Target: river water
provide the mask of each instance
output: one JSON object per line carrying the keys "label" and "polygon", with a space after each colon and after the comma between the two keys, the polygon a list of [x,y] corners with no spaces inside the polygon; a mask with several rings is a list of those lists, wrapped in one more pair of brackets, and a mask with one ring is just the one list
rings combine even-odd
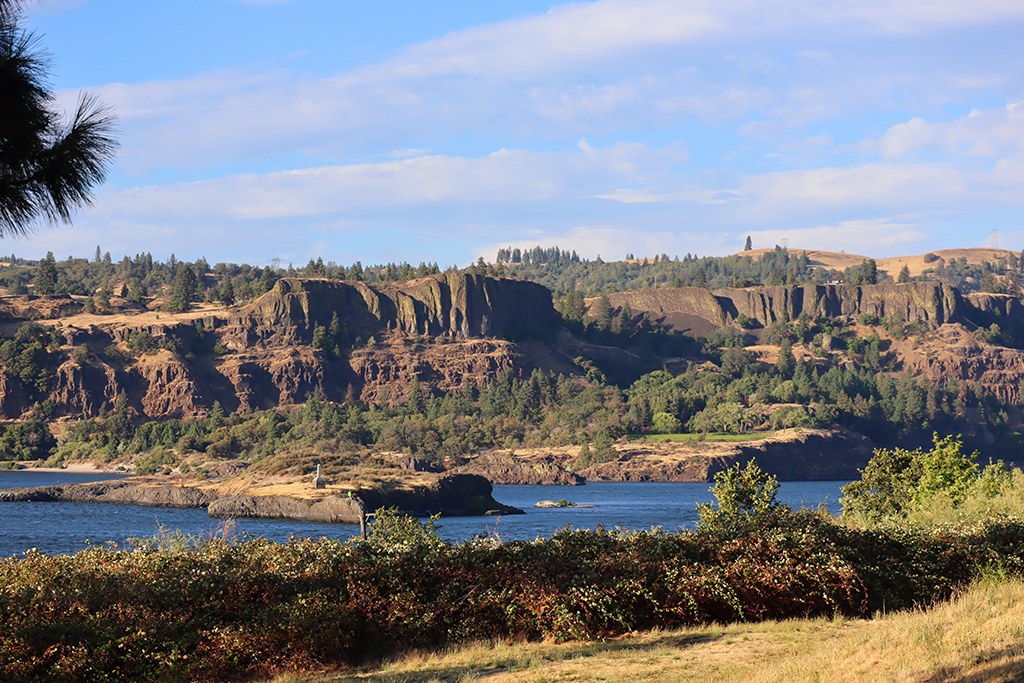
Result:
{"label": "river water", "polygon": [[[494,486],[494,499],[522,509],[528,514],[497,517],[452,517],[440,519],[440,536],[455,543],[481,535],[496,535],[504,540],[529,540],[548,536],[563,527],[594,529],[599,526],[637,530],[660,526],[667,531],[694,528],[697,519],[696,504],[714,501],[708,483],[592,483],[579,487]],[[91,544],[124,543],[129,539],[152,537],[162,529],[195,536],[219,534],[225,521],[207,517],[205,509],[180,509],[92,503],[0,503],[0,557],[9,557],[32,548],[51,554],[75,553]],[[285,541],[290,537],[346,539],[360,533],[357,525],[319,523],[283,520],[241,519],[234,521],[234,533]],[[815,482],[780,482],[779,499],[794,507],[813,507],[824,501],[832,514],[839,514],[840,488],[846,481],[823,481]],[[112,479],[110,474],[19,471],[0,471],[0,488],[25,487]],[[545,509],[532,507],[540,500],[563,500],[597,507]]]}

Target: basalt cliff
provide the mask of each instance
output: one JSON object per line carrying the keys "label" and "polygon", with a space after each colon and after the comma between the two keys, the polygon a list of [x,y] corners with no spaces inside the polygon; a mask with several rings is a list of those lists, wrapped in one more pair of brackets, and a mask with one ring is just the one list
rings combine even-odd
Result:
{"label": "basalt cliff", "polygon": [[531,352],[535,339],[553,336],[558,320],[548,289],[529,282],[449,272],[412,281],[376,286],[358,282],[286,278],[278,281],[274,289],[240,310],[208,309],[177,315],[127,307],[115,316],[86,315],[79,302],[68,296],[12,297],[0,307],[10,337],[24,324],[55,325],[47,358],[45,391],[39,392],[40,381],[28,385],[10,362],[0,374],[0,419],[12,420],[33,415],[34,407],[48,398],[50,416],[76,418],[97,416],[105,404],[111,408],[123,393],[134,417],[155,419],[205,416],[216,401],[228,412],[302,403],[318,388],[327,399],[375,401],[400,399],[415,376],[428,392],[456,391],[467,378],[477,382],[508,368],[520,374],[542,364],[546,369],[571,371],[572,365],[562,355]]}
{"label": "basalt cliff", "polygon": [[[619,315],[627,303],[637,323],[643,316],[668,328],[704,336],[716,328],[737,327],[741,316],[754,323],[746,332],[748,342],[756,344],[763,329],[781,321],[794,321],[804,313],[808,318],[839,318],[860,329],[858,333],[886,335],[877,322],[896,316],[901,322],[929,331],[928,340],[918,337],[903,341],[883,339],[883,348],[894,357],[889,371],[927,377],[941,385],[952,379],[977,383],[987,392],[1013,404],[1020,400],[1020,387],[1024,377],[1024,350],[986,343],[972,333],[995,324],[1009,336],[1024,340],[1024,307],[1018,297],[1004,294],[961,294],[957,288],[937,282],[919,282],[903,284],[867,285],[807,285],[711,290],[691,287],[655,289],[606,294],[615,315]],[[586,299],[588,315],[596,318],[599,298]]]}
{"label": "basalt cliff", "polygon": [[[54,325],[42,375],[29,381],[18,359],[6,359],[0,374],[0,420],[39,416],[37,406],[46,402],[49,418],[90,418],[125,395],[131,415],[140,419],[205,417],[216,401],[228,412],[303,403],[314,390],[339,403],[358,399],[368,403],[404,400],[414,376],[429,395],[457,391],[466,381],[478,386],[505,369],[522,376],[536,368],[569,374],[582,371],[573,359],[589,357],[639,373],[659,368],[667,360],[587,343],[562,331],[550,291],[532,282],[459,273],[446,273],[404,282],[377,284],[320,279],[282,278],[272,290],[243,308],[206,307],[177,316],[123,303],[116,315],[87,315],[79,300],[66,296],[0,298],[0,319],[5,335],[12,338],[24,324]],[[607,294],[616,316],[627,302],[637,322],[644,316],[667,327],[703,336],[715,328],[735,326],[742,316],[764,329],[774,323],[801,317],[842,317],[855,324],[865,315],[881,319],[895,315],[908,324],[919,322],[935,333],[932,345],[883,343],[896,358],[892,368],[915,374],[975,381],[1005,400],[1015,401],[1024,372],[1024,352],[981,342],[971,332],[995,323],[1011,334],[1024,333],[1024,311],[1016,296],[986,294],[964,295],[949,285],[925,282],[899,285],[754,287],[743,289],[662,288]],[[589,313],[596,317],[597,298],[588,300]]]}
{"label": "basalt cliff", "polygon": [[[807,285],[710,290],[696,287],[666,288],[607,294],[611,306],[620,309],[626,303],[630,304],[633,314],[638,316],[644,313],[674,329],[687,330],[703,335],[712,329],[736,323],[741,315],[765,327],[777,322],[795,320],[805,312],[810,318],[867,315],[883,318],[896,314],[906,322],[922,321],[933,327],[947,323],[975,324],[971,320],[1003,315],[1014,317],[1021,313],[1018,300],[1000,295],[981,295],[985,299],[965,300],[956,288],[936,282],[888,285]],[[596,315],[597,298],[588,299],[590,315]],[[1003,298],[1017,301],[1016,307],[1005,304]]]}

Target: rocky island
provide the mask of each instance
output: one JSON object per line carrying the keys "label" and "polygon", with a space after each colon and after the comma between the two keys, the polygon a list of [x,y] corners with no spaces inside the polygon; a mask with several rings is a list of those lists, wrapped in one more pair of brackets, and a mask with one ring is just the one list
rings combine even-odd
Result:
{"label": "rocky island", "polygon": [[421,476],[403,485],[364,489],[326,484],[323,488],[315,488],[308,478],[253,478],[242,474],[201,482],[165,476],[139,476],[107,481],[0,490],[0,502],[77,502],[110,503],[183,508],[206,508],[210,517],[291,519],[319,522],[359,524],[370,513],[381,507],[396,507],[404,513],[421,516],[439,514],[443,516],[523,514],[522,510],[501,504],[493,499],[491,483],[480,476],[460,474]]}

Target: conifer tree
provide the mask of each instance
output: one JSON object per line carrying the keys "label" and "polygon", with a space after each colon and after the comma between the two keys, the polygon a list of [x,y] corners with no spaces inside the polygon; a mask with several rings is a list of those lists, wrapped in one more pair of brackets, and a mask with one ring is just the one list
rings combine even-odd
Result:
{"label": "conifer tree", "polygon": [[58,275],[55,258],[52,252],[47,252],[46,257],[39,262],[34,283],[35,285],[35,294],[42,295],[51,295],[57,293],[58,283]]}
{"label": "conifer tree", "polygon": [[233,305],[236,296],[232,282],[230,278],[226,278],[225,282],[220,291],[220,300],[225,306],[229,306]]}
{"label": "conifer tree", "polygon": [[607,295],[602,294],[597,303],[596,308],[596,326],[601,330],[610,330],[612,326],[612,309]]}
{"label": "conifer tree", "polygon": [[175,312],[183,312],[191,310],[193,300],[197,292],[198,282],[195,274],[191,267],[184,263],[178,263],[174,280],[172,284],[171,295],[169,303],[169,310]]}
{"label": "conifer tree", "polygon": [[47,88],[48,64],[35,36],[19,27],[21,0],[0,0],[0,151],[0,236],[22,235],[31,231],[33,223],[40,219],[48,223],[70,223],[73,212],[91,203],[93,190],[105,177],[117,145],[113,137],[114,118],[109,110],[99,105],[94,97],[83,95],[68,122],[53,107],[54,96]]}

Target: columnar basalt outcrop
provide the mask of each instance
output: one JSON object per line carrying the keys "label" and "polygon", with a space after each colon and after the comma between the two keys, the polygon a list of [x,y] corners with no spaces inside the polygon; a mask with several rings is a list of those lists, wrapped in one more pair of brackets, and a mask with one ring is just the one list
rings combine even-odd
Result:
{"label": "columnar basalt outcrop", "polygon": [[[58,367],[52,381],[53,385],[50,395],[54,402],[68,410],[84,416],[95,415],[103,404],[114,405],[118,396],[119,383],[116,372],[111,366],[104,364],[82,364],[69,359]],[[0,406],[0,413],[8,413],[4,406]],[[2,383],[0,383],[0,394],[4,393]]]}
{"label": "columnar basalt outcrop", "polygon": [[[205,416],[216,400],[228,412],[302,403],[317,389],[330,400],[403,401],[415,376],[428,395],[459,390],[467,378],[476,386],[506,369],[521,376],[537,367],[556,372],[576,372],[569,359],[581,355],[638,373],[648,362],[621,349],[590,345],[560,329],[549,291],[536,283],[449,272],[404,282],[375,283],[283,278],[267,293],[239,311],[216,310],[199,315],[169,316],[131,311],[115,316],[75,315],[55,323],[46,352],[46,385],[20,371],[0,368],[0,420],[33,416],[36,404],[50,398],[51,417],[95,417],[105,402],[111,408],[122,393],[128,395],[130,414],[142,418],[192,418]],[[908,323],[922,320],[930,330],[960,329],[965,334],[995,324],[1005,333],[1024,339],[1024,310],[1016,296],[988,294],[960,295],[956,289],[940,283],[923,282],[900,285],[810,285],[738,289],[660,288],[607,295],[616,311],[628,302],[635,316],[645,315],[668,326],[705,336],[712,329],[735,324],[741,315],[765,325],[801,316],[898,316]],[[1024,372],[1020,352],[964,338],[947,353],[918,354],[895,348],[901,369],[929,375],[939,382],[951,377],[974,381],[1012,401]],[[65,309],[76,313],[79,303],[65,297],[11,297],[0,300],[0,308],[25,321]],[[343,333],[324,348],[312,348],[317,327],[328,328],[337,314]],[[146,339],[147,349],[139,348],[138,339]],[[344,342],[339,353],[332,344]],[[591,316],[597,300],[590,299]]]}
{"label": "columnar basalt outcrop", "polygon": [[317,279],[305,280],[285,278],[277,282],[275,288],[243,310],[235,324],[275,327],[284,333],[284,328],[295,327],[310,335],[316,324],[327,326],[335,313],[352,329],[373,333],[382,329],[413,335],[418,334],[459,338],[490,337],[505,338],[545,333],[557,318],[552,305],[550,291],[535,283],[450,272],[409,281],[370,286],[365,283]]}
{"label": "columnar basalt outcrop", "polygon": [[[192,418],[205,416],[216,400],[228,411],[269,408],[304,402],[316,389],[334,401],[354,396],[369,401],[403,396],[415,375],[429,392],[456,390],[468,375],[477,383],[505,369],[528,373],[535,365],[511,340],[550,334],[558,319],[548,289],[530,282],[450,272],[403,282],[372,284],[321,279],[283,278],[272,290],[238,312],[215,311],[203,316],[143,315],[135,310],[124,316],[79,316],[63,321],[54,330],[64,348],[47,354],[51,374],[45,394],[52,400],[54,417],[94,417],[105,402],[112,407],[122,392],[128,396],[131,414],[149,418]],[[10,297],[0,300],[0,312],[23,321],[65,312],[79,313],[82,305],[68,296],[56,297]],[[40,398],[34,385],[28,392],[18,377],[0,368],[0,419],[17,419],[31,412]],[[346,344],[356,342],[353,350],[340,354],[310,346],[317,326],[328,327],[336,314],[344,327]],[[139,339],[144,337],[149,348],[139,349]]]}
{"label": "columnar basalt outcrop", "polygon": [[[647,312],[650,317],[676,329],[693,331],[704,335],[709,329],[733,324],[742,315],[765,326],[784,320],[794,320],[805,312],[810,318],[869,315],[884,318],[897,313],[905,322],[923,321],[934,327],[945,323],[958,322],[970,324],[969,315],[970,304],[965,301],[956,288],[941,283],[926,282],[890,285],[804,285],[710,290],[692,287],[653,289],[607,294],[612,307],[619,310],[627,302],[636,317]],[[589,299],[588,303],[591,317],[595,315],[596,299]]]}

